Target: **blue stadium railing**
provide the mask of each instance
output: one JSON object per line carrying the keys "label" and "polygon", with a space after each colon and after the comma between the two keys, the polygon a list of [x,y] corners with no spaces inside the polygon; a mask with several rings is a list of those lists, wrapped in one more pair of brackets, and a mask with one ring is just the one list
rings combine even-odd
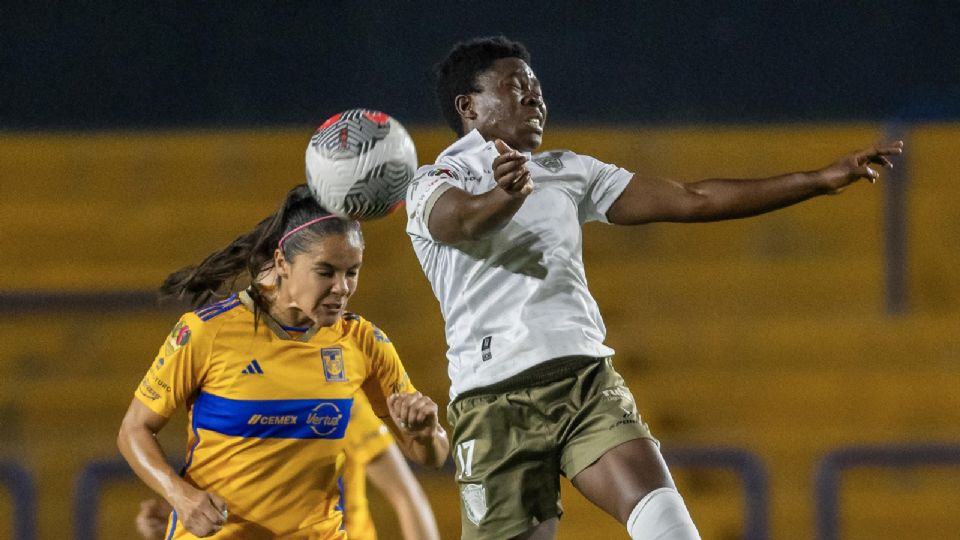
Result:
{"label": "blue stadium railing", "polygon": [[837,540],[840,535],[840,510],[839,499],[842,475],[847,470],[860,467],[902,468],[923,466],[956,465],[960,466],[960,443],[948,444],[923,444],[860,446],[837,449],[825,455],[817,466],[815,482],[816,514],[816,528],[818,540]]}
{"label": "blue stadium railing", "polygon": [[[664,458],[672,467],[687,468],[705,468],[729,470],[735,473],[743,482],[745,494],[744,540],[764,540],[768,538],[768,484],[765,468],[759,458],[746,450],[731,448],[678,448],[664,451]],[[129,481],[137,478],[123,459],[113,458],[89,462],[80,472],[75,484],[73,521],[76,540],[97,540],[97,525],[101,492],[105,484],[117,481]]]}
{"label": "blue stadium railing", "polygon": [[37,503],[36,490],[30,473],[17,463],[9,461],[0,461],[0,483],[9,491],[14,508],[13,514],[12,539],[17,540],[35,540],[37,536],[36,520],[37,516]]}
{"label": "blue stadium railing", "polygon": [[768,520],[768,481],[765,468],[760,458],[746,450],[734,448],[675,448],[663,450],[664,458],[672,469],[679,467],[684,468],[713,468],[729,470],[737,474],[743,483],[745,500],[744,531],[744,540],[763,540],[769,537]]}

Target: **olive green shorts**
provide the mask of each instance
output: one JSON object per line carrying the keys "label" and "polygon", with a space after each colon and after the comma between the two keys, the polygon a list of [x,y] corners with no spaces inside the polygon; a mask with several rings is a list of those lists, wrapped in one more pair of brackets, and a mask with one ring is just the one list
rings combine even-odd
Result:
{"label": "olive green shorts", "polygon": [[637,438],[653,438],[647,426],[641,420],[631,393],[613,367],[611,358],[566,357],[542,364],[495,385],[466,392],[449,405],[448,418],[453,427],[453,451],[461,503],[462,539],[502,539],[518,535],[544,521],[563,514],[559,498],[561,474],[571,479],[614,447]]}

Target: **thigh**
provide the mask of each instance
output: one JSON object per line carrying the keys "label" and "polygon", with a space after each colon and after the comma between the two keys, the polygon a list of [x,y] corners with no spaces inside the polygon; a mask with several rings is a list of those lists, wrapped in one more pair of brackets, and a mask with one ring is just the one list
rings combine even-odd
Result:
{"label": "thigh", "polygon": [[582,396],[582,401],[576,404],[576,412],[565,432],[561,456],[561,468],[577,489],[596,505],[623,523],[636,503],[650,490],[674,485],[659,451],[659,443],[655,440],[638,412],[633,396],[621,377],[612,367],[612,361],[608,359],[594,369],[582,372],[574,395]]}
{"label": "thigh", "polygon": [[453,453],[461,506],[462,539],[500,539],[516,537],[561,514],[559,502],[559,463],[554,443],[545,431],[546,427],[522,393],[470,397],[451,403],[448,417],[453,427]]}
{"label": "thigh", "polygon": [[647,493],[662,487],[675,487],[672,479],[655,441],[648,439],[635,439],[619,445],[609,450],[596,461],[574,477],[571,482],[588,500],[624,524],[634,507]]}
{"label": "thigh", "polygon": [[642,420],[631,392],[625,385],[623,378],[614,370],[610,359],[606,359],[596,365],[582,371],[570,388],[566,389],[569,399],[564,416],[554,415],[558,423],[562,423],[564,427],[560,436],[560,459],[562,473],[571,479],[598,460],[611,449],[634,439],[648,439],[657,444],[648,427]]}

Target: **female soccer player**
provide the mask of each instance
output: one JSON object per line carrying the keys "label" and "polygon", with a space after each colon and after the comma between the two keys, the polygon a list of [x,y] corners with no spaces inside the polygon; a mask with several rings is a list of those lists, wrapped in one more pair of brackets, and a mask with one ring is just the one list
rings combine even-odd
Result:
{"label": "female soccer player", "polygon": [[886,156],[902,152],[900,142],[849,154],[822,170],[753,180],[715,179],[686,183],[644,176],[565,150],[530,155],[540,146],[548,109],[524,45],[500,37],[476,39],[456,45],[438,66],[437,91],[444,117],[461,138],[439,155],[436,164],[420,168],[407,193],[408,233],[445,318],[451,391],[449,413],[462,506],[463,539],[553,538],[559,515],[559,474],[565,475],[589,500],[624,524],[633,539],[694,539],[699,535],[663,461],[658,446],[638,414],[632,395],[612,366],[612,350],[604,344],[605,328],[596,303],[586,287],[581,251],[582,225],[590,220],[626,225],[665,221],[694,222],[746,217],[788,206],[821,194],[837,193],[862,177],[874,182],[878,174],[870,165],[891,166]]}
{"label": "female soccer player", "polygon": [[[366,496],[366,479],[370,480],[389,502],[398,519],[402,536],[407,540],[439,540],[439,534],[430,503],[387,429],[374,414],[362,393],[357,393],[351,415],[351,420],[345,435],[347,448],[342,480],[342,501],[345,530],[350,540],[376,540],[377,536]],[[134,523],[144,540],[163,540],[172,508],[163,500],[151,499],[142,501]]]}
{"label": "female soccer player", "polygon": [[[291,190],[281,208],[254,229],[194,267],[185,268],[169,276],[160,291],[202,303],[246,270],[252,286],[225,299],[184,315],[175,326],[140,385],[122,423],[117,441],[121,452],[141,479],[174,507],[167,537],[343,539],[339,481],[344,461],[344,434],[350,419],[355,392],[362,390],[410,460],[440,467],[448,454],[448,440],[438,421],[436,403],[414,389],[388,337],[370,322],[344,310],[356,287],[364,248],[359,224],[324,213],[303,184]],[[155,436],[178,406],[189,407],[189,450],[181,476],[169,467]]]}

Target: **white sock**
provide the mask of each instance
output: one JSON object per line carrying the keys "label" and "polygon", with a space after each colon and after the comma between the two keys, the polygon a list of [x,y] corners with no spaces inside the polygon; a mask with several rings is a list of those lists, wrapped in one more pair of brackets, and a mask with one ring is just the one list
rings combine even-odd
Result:
{"label": "white sock", "polygon": [[666,487],[653,490],[641,499],[632,511],[627,521],[627,530],[633,540],[700,540],[700,537],[681,496],[675,489]]}

